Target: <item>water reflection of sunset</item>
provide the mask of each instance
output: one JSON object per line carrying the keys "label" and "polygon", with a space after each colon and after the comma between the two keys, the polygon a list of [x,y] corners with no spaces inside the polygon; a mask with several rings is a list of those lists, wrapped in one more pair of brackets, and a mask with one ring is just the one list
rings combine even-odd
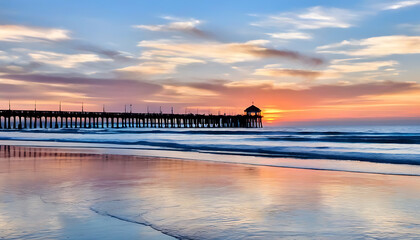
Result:
{"label": "water reflection of sunset", "polygon": [[[67,150],[0,146],[1,170],[0,192],[9,196],[14,191],[22,191],[28,196],[39,194],[43,201],[68,206],[69,210],[89,208],[137,221],[143,221],[163,229],[182,229],[184,236],[192,236],[201,229],[207,229],[201,236],[207,238],[224,236],[224,231],[232,232],[239,236],[244,236],[257,229],[264,237],[264,231],[283,233],[288,230],[297,236],[306,236],[316,230],[318,236],[325,236],[330,230],[331,225],[346,229],[347,234],[367,234],[371,236],[386,236],[391,237],[398,232],[411,233],[416,230],[402,226],[398,222],[405,222],[409,225],[418,222],[420,218],[418,214],[410,212],[415,207],[420,191],[416,177],[391,176],[324,171],[320,171],[227,164],[145,157],[106,155],[73,152]],[[27,224],[25,219],[14,219],[10,209],[0,208],[1,215],[0,222],[1,229],[13,229],[20,228]],[[63,223],[51,217],[51,224],[57,221],[53,229],[64,229]],[[31,207],[24,210],[30,212],[41,208],[33,201]],[[24,197],[17,202],[26,202]],[[4,207],[11,206],[5,201]],[[44,225],[50,229],[53,225]],[[399,201],[402,196],[405,200]]]}

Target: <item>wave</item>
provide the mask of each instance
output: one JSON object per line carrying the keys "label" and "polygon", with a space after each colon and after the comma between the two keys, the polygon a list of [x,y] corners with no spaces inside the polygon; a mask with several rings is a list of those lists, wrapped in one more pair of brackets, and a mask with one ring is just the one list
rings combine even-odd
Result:
{"label": "wave", "polygon": [[264,130],[265,129],[257,130],[235,130],[213,129],[209,130],[205,129],[191,129],[175,128],[159,129],[141,128],[135,129],[113,128],[115,129],[106,128],[88,129],[78,128],[74,129],[70,128],[65,128],[61,129],[25,129],[21,130],[13,129],[3,129],[2,132],[20,132],[43,133],[50,133],[71,134],[75,133],[86,134],[122,134],[120,133],[129,134],[174,134],[207,135],[251,135],[286,136],[291,136],[295,135],[300,136],[351,136],[376,136],[380,137],[385,136],[395,137],[400,136],[415,137],[420,138],[420,133],[416,132],[411,133],[409,132],[377,132],[355,131],[348,132],[344,131],[292,131]]}
{"label": "wave", "polygon": [[284,146],[259,146],[242,144],[238,145],[231,144],[227,145],[213,144],[189,144],[173,142],[155,141],[145,141],[147,140],[134,141],[87,139],[65,139],[49,138],[33,140],[35,139],[6,138],[2,137],[0,140],[38,141],[47,142],[91,143],[104,144],[114,144],[128,146],[142,146],[155,147],[149,149],[158,149],[170,151],[198,152],[227,155],[252,156],[284,158],[315,159],[347,160],[372,162],[379,163],[420,165],[420,154],[396,153],[366,152],[361,152],[356,150],[350,151],[336,151],[327,147],[314,147],[310,148],[303,146],[294,146],[290,147]]}
{"label": "wave", "polygon": [[391,136],[387,135],[377,136],[367,136],[353,135],[339,136],[335,135],[326,137],[324,136],[320,136],[315,138],[301,137],[296,136],[272,137],[258,138],[254,140],[283,141],[290,141],[303,142],[307,141],[328,142],[355,143],[381,143],[404,144],[420,144],[420,136],[404,135]]}
{"label": "wave", "polygon": [[[130,223],[138,224],[149,227],[168,236],[178,239],[193,240],[190,238],[188,238],[175,233],[174,231],[169,231],[158,227],[154,225],[143,219],[140,222],[140,220],[135,220],[128,217],[125,217],[110,213],[108,211],[97,209],[94,207],[89,207],[90,210],[95,213],[100,215],[109,217],[122,221]],[[137,215],[137,219],[140,217],[138,216]]]}
{"label": "wave", "polygon": [[121,149],[163,150],[170,151],[204,153],[218,155],[254,156],[268,158],[288,158],[360,161],[377,163],[398,164],[420,165],[420,129],[416,128],[394,129],[389,128],[374,130],[356,128],[336,129],[290,129],[278,128],[256,129],[181,129],[176,128],[160,129],[134,129],[130,128],[122,129],[96,128],[98,129],[42,129],[4,130],[0,131],[0,140],[32,141],[94,144],[97,146],[103,144],[112,144]]}

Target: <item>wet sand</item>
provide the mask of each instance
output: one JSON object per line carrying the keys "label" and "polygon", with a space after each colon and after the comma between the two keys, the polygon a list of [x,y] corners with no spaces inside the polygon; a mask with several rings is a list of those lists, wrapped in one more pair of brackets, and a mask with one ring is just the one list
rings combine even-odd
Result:
{"label": "wet sand", "polygon": [[420,178],[415,176],[403,176],[312,170],[196,161],[165,158],[130,156],[91,153],[87,150],[67,149],[0,146],[0,238],[5,239],[166,239],[176,238],[195,239],[388,239],[420,239]]}

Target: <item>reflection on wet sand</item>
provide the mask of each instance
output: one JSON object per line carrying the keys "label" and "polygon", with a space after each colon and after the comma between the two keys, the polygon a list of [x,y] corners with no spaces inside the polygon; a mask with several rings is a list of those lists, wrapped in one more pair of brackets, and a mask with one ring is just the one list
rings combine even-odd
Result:
{"label": "reflection on wet sand", "polygon": [[[52,236],[79,238],[77,231],[89,235],[100,229],[106,228],[104,238],[121,234],[122,239],[136,231],[122,231],[125,227],[139,228],[144,224],[171,236],[196,239],[238,239],[309,238],[336,239],[373,238],[402,238],[407,239],[419,237],[420,215],[419,209],[420,189],[418,177],[352,173],[215,163],[147,157],[84,153],[79,153],[70,149],[0,146],[0,219],[1,237],[8,238],[30,236],[41,238]],[[95,215],[107,220],[93,220]]]}

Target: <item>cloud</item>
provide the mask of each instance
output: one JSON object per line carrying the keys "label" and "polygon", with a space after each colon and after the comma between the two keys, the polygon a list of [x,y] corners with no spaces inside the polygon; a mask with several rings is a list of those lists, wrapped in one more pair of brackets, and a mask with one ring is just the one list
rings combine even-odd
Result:
{"label": "cloud", "polygon": [[[254,21],[249,25],[265,28],[269,28],[271,32],[266,34],[274,38],[285,40],[299,39],[303,40],[312,39],[312,36],[304,31],[328,28],[350,28],[363,17],[368,15],[372,15],[385,10],[392,10],[419,5],[420,4],[420,0],[409,0],[403,1],[384,3],[374,6],[372,6],[375,10],[367,10],[363,11],[319,6],[311,7],[303,10],[267,15],[260,15],[254,14],[250,15],[261,19],[258,21]],[[278,34],[274,30],[282,30]]]}
{"label": "cloud", "polygon": [[336,59],[331,61],[329,66],[321,72],[321,74],[316,78],[321,79],[340,79],[342,83],[346,79],[350,79],[358,81],[362,79],[374,79],[379,80],[385,77],[395,76],[399,74],[399,71],[395,68],[400,64],[396,61],[391,60],[385,61],[365,61],[359,58],[349,58],[347,59]]}
{"label": "cloud", "polygon": [[282,59],[295,61],[310,65],[320,65],[324,63],[324,60],[320,58],[307,56],[298,52],[286,50],[282,50],[274,49],[262,46],[262,44],[266,44],[267,40],[256,40],[243,43],[233,43],[205,42],[201,43],[193,42],[183,42],[171,40],[158,40],[154,41],[142,41],[137,45],[144,48],[140,57],[143,62],[137,65],[117,69],[118,72],[134,72],[149,75],[153,75],[174,73],[177,67],[187,65],[194,63],[199,63],[204,64],[209,62],[224,63],[224,64],[231,63],[244,62],[270,58]]}
{"label": "cloud", "polygon": [[105,57],[111,59],[115,60],[114,61],[127,62],[136,61],[135,57],[130,54],[125,52],[108,49],[103,48],[99,46],[96,46],[91,44],[85,43],[78,41],[72,41],[70,47],[74,48],[74,49],[97,54]]}
{"label": "cloud", "polygon": [[[119,51],[112,50],[90,44],[83,41],[70,39],[62,42],[55,42],[46,48],[44,44],[40,45],[37,44],[23,45],[27,48],[19,47],[15,47],[15,45],[5,45],[4,51],[0,51],[0,73],[29,73],[36,70],[37,73],[66,72],[74,72],[76,66],[78,73],[94,74],[96,75],[107,74],[114,69],[140,62],[138,58],[128,53]],[[13,70],[5,66],[13,66]],[[47,50],[37,50],[39,49],[49,49]],[[15,71],[19,68],[19,72]]]}
{"label": "cloud", "polygon": [[311,35],[306,33],[300,32],[287,32],[283,33],[266,33],[273,38],[289,40],[292,39],[311,39],[312,37]]}
{"label": "cloud", "polygon": [[163,85],[164,90],[168,92],[164,92],[161,94],[167,94],[175,96],[183,97],[185,100],[185,97],[194,97],[192,98],[201,97],[214,97],[220,95],[216,92],[205,89],[197,88],[189,86],[166,85]]}
{"label": "cloud", "polygon": [[0,25],[0,41],[18,42],[39,41],[59,41],[66,40],[70,39],[69,32],[68,30],[53,28],[49,28],[33,27],[17,25]]}
{"label": "cloud", "polygon": [[261,68],[263,69],[258,69],[253,73],[256,75],[268,76],[277,77],[299,77],[312,79],[320,76],[324,73],[318,71],[314,71],[297,69],[293,69],[275,68]]}
{"label": "cloud", "polygon": [[307,56],[295,51],[283,50],[272,49],[268,48],[255,47],[248,50],[251,54],[265,58],[281,58],[298,61],[305,64],[312,65],[320,65],[324,63],[324,60],[320,58]]}
{"label": "cloud", "polygon": [[359,72],[374,71],[378,70],[381,68],[389,67],[393,67],[399,63],[396,61],[373,61],[371,62],[355,62],[344,64],[333,64],[329,66],[329,70],[341,73]]}
{"label": "cloud", "polygon": [[[138,61],[138,59],[129,62],[121,60],[123,62],[117,62],[113,59],[108,58],[95,54],[80,52],[69,47],[65,49],[67,53],[47,51],[37,51],[36,48],[13,48],[9,49],[3,53],[0,52],[0,73],[48,73],[54,72],[59,73],[73,72],[98,75],[101,74],[109,73],[110,69],[118,68]],[[59,49],[51,45],[46,49],[55,49],[58,51],[62,51],[61,44]],[[63,46],[68,46],[67,43]]]}
{"label": "cloud", "polygon": [[20,59],[19,58],[18,56],[15,56],[9,53],[4,51],[0,51],[0,61],[10,62],[13,61]]}
{"label": "cloud", "polygon": [[51,52],[43,51],[34,51],[27,54],[34,60],[41,63],[49,64],[57,66],[64,68],[72,68],[76,66],[81,63],[91,62],[112,61],[111,59],[107,59],[101,58],[94,54],[67,54]]}
{"label": "cloud", "polygon": [[117,71],[126,72],[131,72],[143,74],[147,75],[168,74],[175,72],[177,66],[186,65],[193,63],[204,63],[204,61],[197,59],[192,58],[176,57],[154,57],[151,61],[147,61],[138,65],[125,67],[123,68],[117,69]]}
{"label": "cloud", "polygon": [[209,60],[222,63],[231,63],[257,60],[263,58],[280,58],[299,61],[306,64],[318,65],[323,63],[323,60],[319,58],[307,56],[295,51],[273,49],[258,45],[251,41],[244,43],[224,43],[214,42],[192,43],[187,43],[165,40],[158,40],[156,41],[142,41],[137,45],[143,48],[146,48],[142,55],[143,58],[152,58],[157,56],[182,57]]}
{"label": "cloud", "polygon": [[223,84],[227,87],[255,87],[259,89],[270,88],[285,88],[294,89],[303,88],[300,86],[298,86],[298,84],[294,82],[279,82],[274,80],[270,80],[254,79],[250,78],[252,79],[243,79],[236,81],[232,81],[225,84]]}
{"label": "cloud", "polygon": [[382,10],[394,10],[408,7],[415,6],[420,4],[420,0],[410,0],[408,1],[404,1],[394,2],[391,4],[383,7]]}
{"label": "cloud", "polygon": [[411,24],[405,23],[407,24],[399,24],[398,27],[403,29],[407,29],[408,30],[416,33],[420,33],[420,24]]}
{"label": "cloud", "polygon": [[420,36],[390,35],[392,36],[386,36],[374,37],[365,39],[357,40],[346,40],[341,42],[317,47],[318,52],[322,53],[343,54],[353,56],[370,56],[374,57],[391,55],[396,54],[416,54],[420,53]]}
{"label": "cloud", "polygon": [[[137,102],[162,90],[160,85],[139,80],[116,79],[96,78],[89,78],[81,76],[67,76],[45,75],[30,74],[26,75],[17,74],[1,75],[0,88],[0,96],[9,96],[13,99],[31,100],[36,99],[48,101],[66,100],[79,102],[81,96],[101,104],[107,102],[112,102],[116,100],[119,104],[129,99]],[[50,93],[57,93],[52,96]],[[8,84],[5,80],[9,80]]]}
{"label": "cloud", "polygon": [[0,65],[0,74],[18,74],[27,73],[32,71],[35,69],[36,69],[43,65],[42,64],[35,62],[31,62],[24,64],[8,63],[5,65]]}
{"label": "cloud", "polygon": [[193,18],[185,20],[186,19],[182,19],[170,17],[164,17],[164,19],[172,21],[166,24],[154,25],[136,25],[132,27],[136,28],[150,31],[159,32],[180,32],[206,38],[209,37],[208,33],[204,32],[196,27],[202,23],[202,21]]}
{"label": "cloud", "polygon": [[357,15],[351,11],[343,9],[335,8],[329,8],[320,6],[316,6],[298,12],[289,12],[266,16],[260,21],[254,22],[250,25],[261,27],[268,27],[296,29],[310,29],[333,28],[348,28],[352,26],[352,22],[357,19]]}

